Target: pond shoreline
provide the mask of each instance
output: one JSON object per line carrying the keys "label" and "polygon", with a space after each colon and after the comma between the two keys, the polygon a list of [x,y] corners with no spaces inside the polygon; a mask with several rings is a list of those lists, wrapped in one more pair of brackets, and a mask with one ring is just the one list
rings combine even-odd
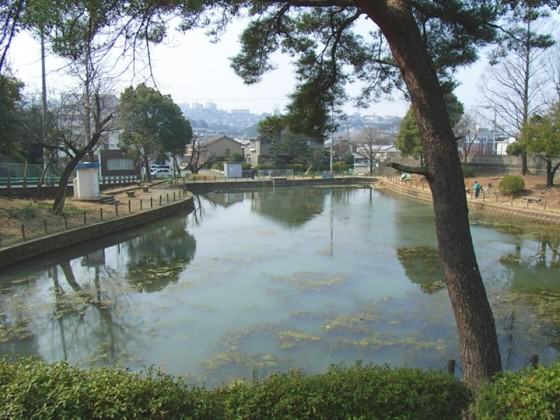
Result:
{"label": "pond shoreline", "polygon": [[33,239],[4,248],[0,249],[0,269],[28,260],[41,256],[45,256],[70,247],[130,229],[185,211],[191,212],[193,208],[193,198],[190,193],[184,199],[152,209],[147,209],[140,212],[122,216],[117,218],[59,232]]}
{"label": "pond shoreline", "polygon": [[[547,210],[540,208],[529,208],[529,201],[526,202],[527,208],[515,207],[512,200],[510,205],[494,202],[484,197],[478,199],[467,197],[469,211],[516,219],[520,219],[545,224],[551,224],[560,225],[560,212],[556,211]],[[429,188],[424,182],[406,181],[401,181],[399,177],[381,177],[377,187],[399,195],[428,202],[432,202],[432,196]]]}

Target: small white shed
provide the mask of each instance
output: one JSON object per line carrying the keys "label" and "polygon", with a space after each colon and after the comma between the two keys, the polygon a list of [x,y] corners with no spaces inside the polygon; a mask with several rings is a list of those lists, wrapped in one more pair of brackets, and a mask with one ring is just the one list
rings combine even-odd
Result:
{"label": "small white shed", "polygon": [[99,164],[96,162],[81,162],[76,167],[76,177],[73,182],[74,190],[74,198],[85,200],[94,200],[100,198],[100,193],[99,178],[98,174],[99,170]]}
{"label": "small white shed", "polygon": [[231,178],[242,178],[242,164],[240,163],[224,163],[224,174],[226,179]]}

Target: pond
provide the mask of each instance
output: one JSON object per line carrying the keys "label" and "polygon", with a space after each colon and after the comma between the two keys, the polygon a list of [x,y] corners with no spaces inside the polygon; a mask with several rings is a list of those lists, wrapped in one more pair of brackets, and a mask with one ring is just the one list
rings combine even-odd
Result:
{"label": "pond", "polygon": [[[170,374],[185,375],[191,381],[212,386],[233,380],[296,368],[317,373],[334,363],[352,363],[359,360],[391,365],[443,369],[449,359],[459,359],[456,329],[438,258],[431,205],[365,188],[300,187],[255,190],[251,192],[210,193],[198,197],[196,212],[167,219],[154,224],[59,254],[56,260],[44,259],[5,270],[0,275],[0,352],[6,356],[31,355],[50,361],[65,360],[77,366],[120,365],[137,371],[154,364]],[[541,233],[488,219],[472,220],[472,231],[478,258],[496,320],[504,366],[511,370],[525,366],[533,353],[545,364],[557,359],[560,351],[560,281],[559,234],[548,229]]]}

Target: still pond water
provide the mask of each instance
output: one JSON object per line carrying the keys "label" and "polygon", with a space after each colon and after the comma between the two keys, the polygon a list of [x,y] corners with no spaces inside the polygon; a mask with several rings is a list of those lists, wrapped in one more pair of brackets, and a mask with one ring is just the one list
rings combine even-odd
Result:
{"label": "still pond water", "polygon": [[[431,206],[364,188],[303,188],[299,187],[238,193],[212,193],[200,197],[195,213],[175,217],[60,255],[58,260],[42,260],[0,273],[0,353],[10,356],[33,355],[48,361],[64,360],[79,366],[119,365],[133,369],[156,365],[168,373],[187,376],[191,381],[212,386],[241,377],[262,376],[274,371],[298,368],[312,373],[324,370],[331,364],[359,360],[391,365],[443,369],[448,359],[459,359],[455,325],[438,260]],[[531,354],[538,354],[545,364],[557,359],[560,351],[560,283],[559,234],[526,232],[518,227],[489,220],[474,220],[472,229],[477,254],[496,319],[504,366],[512,370],[526,365]]]}

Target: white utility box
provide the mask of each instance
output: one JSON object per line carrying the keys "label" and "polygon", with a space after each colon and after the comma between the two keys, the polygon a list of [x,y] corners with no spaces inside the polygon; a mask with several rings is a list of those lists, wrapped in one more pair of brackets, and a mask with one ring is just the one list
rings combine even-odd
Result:
{"label": "white utility box", "polygon": [[226,179],[231,178],[242,178],[242,164],[240,163],[224,163],[224,174]]}
{"label": "white utility box", "polygon": [[73,182],[74,188],[74,198],[85,200],[94,200],[100,198],[100,193],[99,178],[98,174],[99,170],[99,164],[96,162],[81,162],[76,167],[76,177]]}

